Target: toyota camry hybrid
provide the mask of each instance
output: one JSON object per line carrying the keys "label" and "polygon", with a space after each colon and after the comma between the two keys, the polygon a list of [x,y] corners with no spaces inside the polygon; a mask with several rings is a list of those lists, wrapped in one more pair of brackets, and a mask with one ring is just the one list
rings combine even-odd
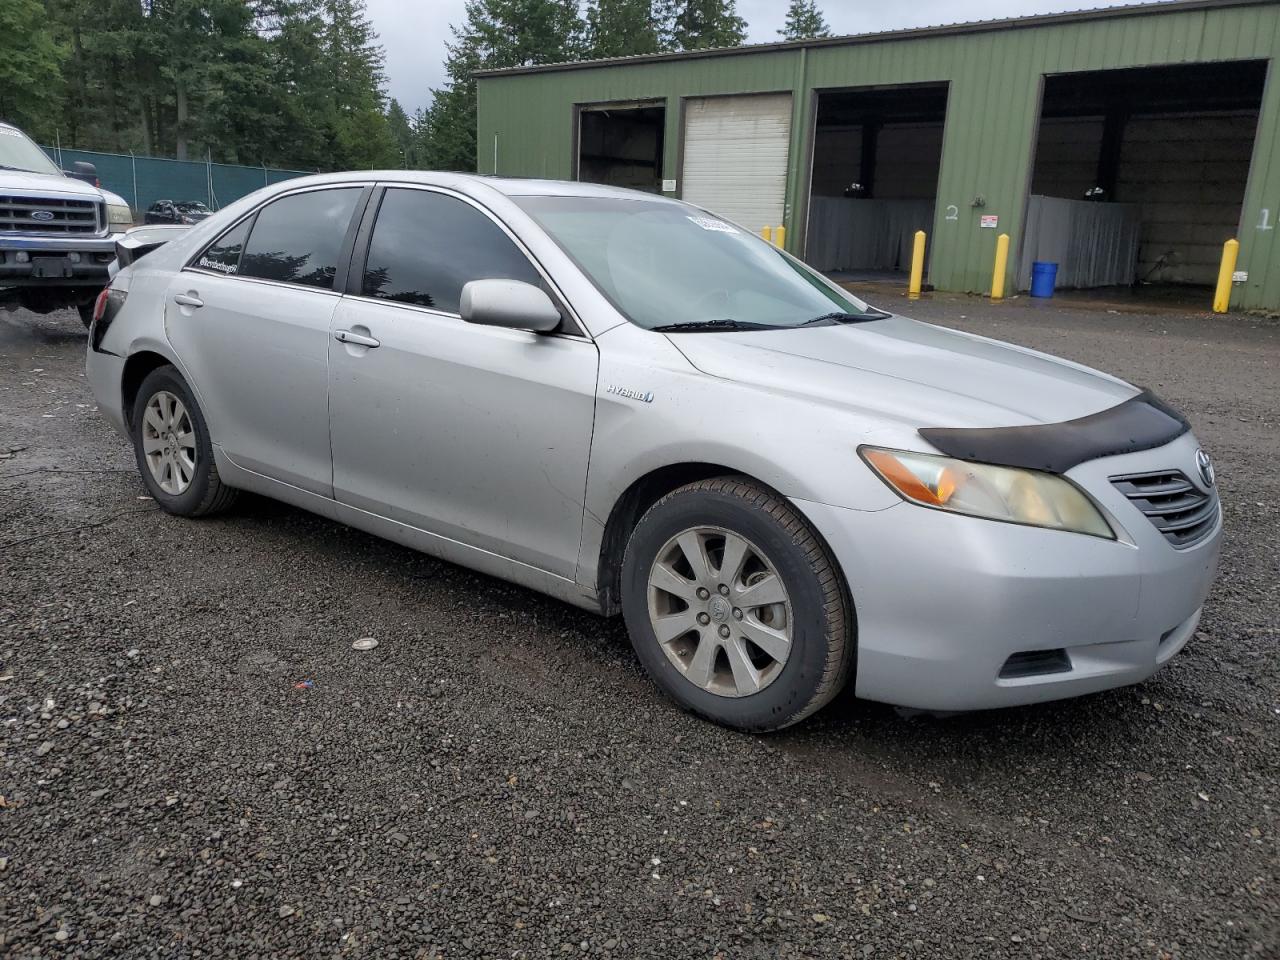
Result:
{"label": "toyota camry hybrid", "polygon": [[683,707],[738,729],[775,730],[810,715],[850,682],[857,696],[930,711],[966,710],[1052,700],[1147,679],[1193,636],[1215,569],[1222,523],[1212,467],[1182,416],[1149,392],[1076,363],[876,310],[760,238],[702,209],[649,194],[583,184],[398,171],[325,175],[284,182],[244,198],[121,269],[97,302],[86,368],[102,412],[132,443],[144,485],[167,512],[194,518],[227,508],[239,490],[250,490],[625,621],[638,658],[658,685]]}

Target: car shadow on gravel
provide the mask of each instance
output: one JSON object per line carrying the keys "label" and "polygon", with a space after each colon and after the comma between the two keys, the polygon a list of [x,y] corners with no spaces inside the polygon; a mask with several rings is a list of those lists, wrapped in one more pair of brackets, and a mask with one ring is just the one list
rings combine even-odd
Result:
{"label": "car shadow on gravel", "polygon": [[12,344],[30,347],[32,341],[41,346],[85,346],[88,335],[76,317],[74,327],[69,326],[65,319],[67,314],[61,313],[36,315],[23,311],[19,320],[17,314],[0,307],[0,345]]}
{"label": "car shadow on gravel", "polygon": [[[575,713],[584,682],[617,698],[620,714],[653,710],[674,728],[682,725],[682,711],[647,680],[632,650],[621,617],[604,618],[527,589],[423,554],[277,501],[251,495],[242,497],[233,511],[217,521],[284,555],[303,554],[317,563],[316,575],[339,586],[354,571],[375,620],[393,614],[425,619],[442,604],[465,607],[484,623],[499,626],[503,642],[491,642],[472,632],[431,636],[431,642],[452,644],[502,687]],[[1141,685],[1055,702],[967,713],[937,714],[907,711],[854,697],[851,684],[828,707],[794,727],[764,736],[765,743],[797,762],[883,794],[919,798],[931,783],[947,783],[975,791],[1002,790],[1011,777],[1035,779],[1037,770],[1074,767],[1088,757],[1099,763],[1131,751],[1135,742],[1151,735],[1143,704],[1173,692],[1159,679]],[[705,723],[699,738],[713,740],[749,740],[752,736]]]}

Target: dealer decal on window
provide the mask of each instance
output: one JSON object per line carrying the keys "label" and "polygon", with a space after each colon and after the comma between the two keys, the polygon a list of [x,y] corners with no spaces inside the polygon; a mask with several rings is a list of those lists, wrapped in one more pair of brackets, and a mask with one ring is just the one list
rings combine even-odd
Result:
{"label": "dealer decal on window", "polygon": [[723,221],[705,217],[688,216],[687,218],[695,224],[705,230],[730,234],[737,234],[738,230]]}
{"label": "dealer decal on window", "polygon": [[202,258],[197,262],[199,267],[223,273],[228,275],[237,273],[239,267],[235,264],[227,264],[212,260],[207,256]]}

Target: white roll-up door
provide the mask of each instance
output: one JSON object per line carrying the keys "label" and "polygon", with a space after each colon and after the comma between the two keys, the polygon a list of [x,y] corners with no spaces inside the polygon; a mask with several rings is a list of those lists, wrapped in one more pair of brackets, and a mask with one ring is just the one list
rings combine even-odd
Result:
{"label": "white roll-up door", "polygon": [[703,207],[757,232],[765,225],[775,226],[783,222],[788,165],[792,103],[790,93],[697,98],[686,100],[681,198]]}

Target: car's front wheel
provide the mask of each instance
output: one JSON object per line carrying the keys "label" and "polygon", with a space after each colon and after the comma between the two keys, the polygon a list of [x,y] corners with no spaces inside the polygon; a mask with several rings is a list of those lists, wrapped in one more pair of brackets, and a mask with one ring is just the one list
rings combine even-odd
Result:
{"label": "car's front wheel", "polygon": [[635,652],[653,679],[682,706],[725,725],[753,731],[779,729],[803,719],[831,700],[847,680],[855,656],[853,609],[840,573],[820,538],[782,497],[744,478],[721,477],[690,484],[668,494],[647,511],[634,530],[623,558],[622,607]]}
{"label": "car's front wheel", "polygon": [[174,514],[193,517],[215,513],[229,507],[238,492],[221,481],[212,454],[212,447],[207,425],[192,392],[174,366],[162,366],[149,373],[140,386],[132,409],[132,423],[136,458],[142,478],[150,494],[164,510]]}

